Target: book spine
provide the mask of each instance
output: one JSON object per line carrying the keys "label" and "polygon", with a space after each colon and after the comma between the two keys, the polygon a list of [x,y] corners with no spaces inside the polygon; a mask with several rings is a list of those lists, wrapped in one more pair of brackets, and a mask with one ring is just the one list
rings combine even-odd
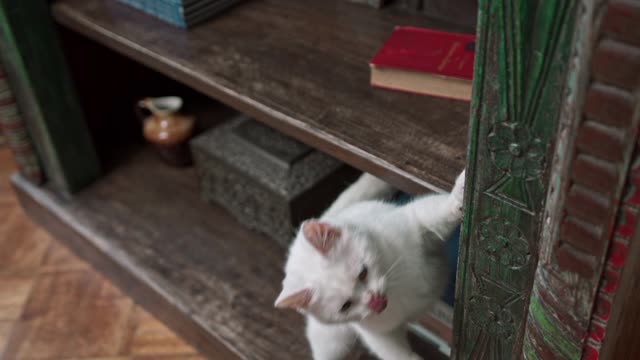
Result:
{"label": "book spine", "polygon": [[143,11],[164,21],[183,28],[186,28],[185,18],[183,12],[183,4],[181,0],[118,0],[121,2]]}
{"label": "book spine", "polygon": [[162,19],[171,23],[175,23],[176,21],[175,17],[172,10],[173,6],[163,1],[155,1],[154,3],[155,5],[154,14],[158,17]]}
{"label": "book spine", "polygon": [[[162,20],[182,28],[187,28],[190,26],[203,21],[237,2],[232,0],[220,1],[202,1],[197,3],[180,0],[117,0],[123,3],[127,4],[145,12]],[[381,3],[380,0],[359,0],[368,3],[372,1],[375,3]]]}
{"label": "book spine", "polygon": [[167,21],[182,28],[186,28],[187,27],[184,2],[181,0],[157,0],[157,2],[162,4],[163,10],[163,18]]}
{"label": "book spine", "polygon": [[176,19],[176,24],[182,28],[186,28],[187,26],[186,17],[183,4],[180,0],[179,3],[174,5],[173,4],[174,12],[174,16]]}
{"label": "book spine", "polygon": [[120,2],[133,7],[140,10],[145,10],[144,2],[141,0],[117,0],[120,1]]}
{"label": "book spine", "polygon": [[15,99],[9,85],[3,69],[0,66],[0,131],[4,136],[7,144],[14,155],[14,158],[20,172],[25,178],[37,184],[42,184],[44,177],[39,162],[38,156],[35,151],[30,137],[25,124],[21,116]]}

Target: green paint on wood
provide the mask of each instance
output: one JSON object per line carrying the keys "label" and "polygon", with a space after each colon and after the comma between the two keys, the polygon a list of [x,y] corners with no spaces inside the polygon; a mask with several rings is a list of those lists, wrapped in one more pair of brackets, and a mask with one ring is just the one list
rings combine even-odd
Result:
{"label": "green paint on wood", "polygon": [[[529,308],[529,312],[532,320],[536,322],[537,327],[540,331],[545,342],[549,347],[553,349],[556,356],[562,356],[563,359],[580,359],[582,349],[573,342],[569,340],[560,332],[555,331],[563,326],[559,324],[557,319],[552,317],[540,302],[538,296],[532,296]],[[530,346],[529,341],[524,343]]]}
{"label": "green paint on wood", "polygon": [[55,31],[54,25],[49,15],[48,0],[0,0],[0,55],[19,105],[39,155],[42,160],[46,175],[51,185],[62,192],[74,192],[85,186],[95,179],[100,174],[98,159],[78,102]]}
{"label": "green paint on wood", "polygon": [[[599,264],[594,269],[594,276],[588,277],[578,276],[569,269],[560,268],[553,253],[559,239],[558,231],[563,218],[564,199],[561,193],[570,179],[571,160],[579,149],[574,149],[579,125],[582,119],[583,101],[592,78],[590,64],[594,42],[598,41],[598,24],[601,18],[601,14],[606,13],[606,1],[594,0],[581,1],[575,19],[573,44],[564,50],[571,55],[572,65],[567,76],[567,95],[564,100],[564,112],[562,116],[561,123],[566,132],[559,140],[550,182],[555,191],[549,193],[549,200],[554,203],[547,206],[548,213],[552,218],[545,226],[545,262],[539,264],[535,276],[527,321],[527,335],[524,340],[524,347],[530,349],[539,358],[553,354],[554,359],[579,359],[582,355],[583,347],[588,340],[587,335],[603,264],[605,253],[595,262]],[[618,170],[617,185],[611,185],[611,199],[619,199],[617,194],[621,194],[626,166],[621,163],[615,166]],[[627,137],[627,153],[630,158],[635,141],[632,137]],[[549,301],[560,294],[563,302]],[[609,228],[605,223],[599,225],[594,223],[595,227]],[[570,319],[562,322],[557,318]],[[614,221],[603,218],[603,222]],[[606,247],[606,241],[602,241],[602,245]]]}
{"label": "green paint on wood", "polygon": [[466,214],[463,226],[459,265],[456,311],[456,347],[454,356],[460,359],[507,359],[521,353],[527,305],[538,253],[539,230],[548,181],[545,175],[561,107],[569,57],[575,1],[480,0],[479,33],[468,159]]}

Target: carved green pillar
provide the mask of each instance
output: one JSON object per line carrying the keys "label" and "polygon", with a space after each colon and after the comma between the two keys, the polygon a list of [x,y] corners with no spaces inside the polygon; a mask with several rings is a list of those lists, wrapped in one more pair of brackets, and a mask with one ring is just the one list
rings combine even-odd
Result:
{"label": "carved green pillar", "polygon": [[468,161],[466,212],[460,251],[455,324],[457,333],[454,357],[460,359],[511,359],[520,357],[529,296],[537,261],[539,234],[548,183],[548,170],[556,128],[564,96],[576,8],[574,0],[551,1],[533,0],[480,0],[479,33]]}

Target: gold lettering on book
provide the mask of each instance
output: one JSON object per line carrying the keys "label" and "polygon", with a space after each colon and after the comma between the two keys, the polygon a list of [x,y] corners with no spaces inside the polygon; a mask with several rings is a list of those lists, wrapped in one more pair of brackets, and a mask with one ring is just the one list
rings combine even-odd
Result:
{"label": "gold lettering on book", "polygon": [[465,55],[459,63],[458,70],[462,70],[464,67],[466,63],[469,58],[469,56]]}
{"label": "gold lettering on book", "polygon": [[455,42],[451,47],[442,62],[439,65],[437,70],[441,72],[451,61],[451,59],[458,49],[462,46],[462,42]]}

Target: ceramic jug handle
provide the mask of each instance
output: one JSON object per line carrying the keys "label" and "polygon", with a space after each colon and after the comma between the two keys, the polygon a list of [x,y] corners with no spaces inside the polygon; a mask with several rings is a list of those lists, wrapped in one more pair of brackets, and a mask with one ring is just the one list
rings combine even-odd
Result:
{"label": "ceramic jug handle", "polygon": [[146,107],[145,100],[141,100],[135,103],[134,112],[137,117],[143,122],[152,114],[150,110]]}

